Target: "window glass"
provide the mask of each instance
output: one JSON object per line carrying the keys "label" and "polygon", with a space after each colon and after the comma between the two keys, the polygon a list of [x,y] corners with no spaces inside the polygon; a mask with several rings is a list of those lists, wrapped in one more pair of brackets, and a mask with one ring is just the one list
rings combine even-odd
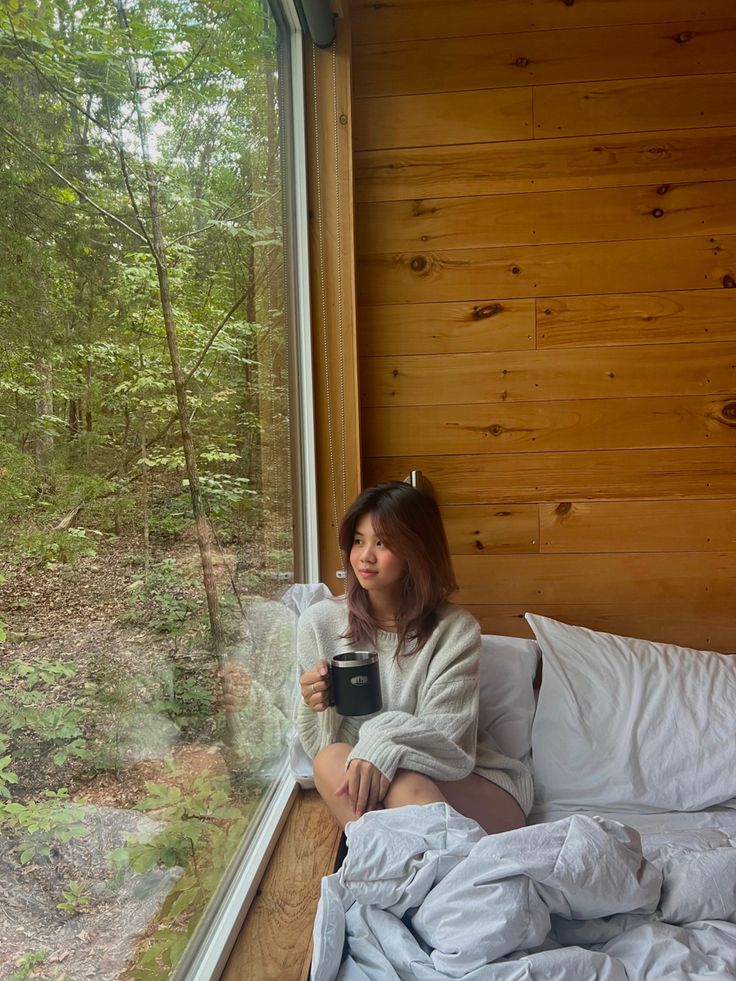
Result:
{"label": "window glass", "polygon": [[168,978],[278,770],[292,704],[292,620],[278,599],[293,577],[294,559],[290,462],[289,359],[282,223],[281,102],[277,31],[266,5],[256,0],[5,0],[0,49],[0,417],[0,595],[0,848],[5,914],[0,919],[0,963],[13,964],[19,978]]}

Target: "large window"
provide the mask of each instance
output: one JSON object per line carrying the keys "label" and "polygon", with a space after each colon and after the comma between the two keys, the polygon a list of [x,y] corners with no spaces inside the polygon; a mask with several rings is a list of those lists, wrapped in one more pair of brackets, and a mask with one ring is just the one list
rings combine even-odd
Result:
{"label": "large window", "polygon": [[12,965],[9,977],[158,979],[170,977],[213,895],[217,894],[278,774],[290,715],[293,683],[292,620],[278,599],[295,574],[294,444],[297,434],[289,381],[294,371],[293,268],[284,244],[285,178],[294,169],[284,156],[284,43],[265,3],[247,0],[3,0],[0,50],[0,515],[3,553],[0,571],[0,865],[3,883],[0,963]]}

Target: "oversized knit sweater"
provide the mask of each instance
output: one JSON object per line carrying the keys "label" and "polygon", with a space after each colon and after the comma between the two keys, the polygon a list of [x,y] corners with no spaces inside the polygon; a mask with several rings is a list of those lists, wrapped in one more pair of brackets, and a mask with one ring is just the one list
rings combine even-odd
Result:
{"label": "oversized knit sweater", "polygon": [[[383,699],[383,711],[364,717],[341,717],[334,708],[315,713],[299,698],[296,713],[296,725],[303,748],[312,759],[320,749],[334,742],[345,742],[353,747],[347,763],[356,758],[370,761],[391,781],[399,768],[417,771],[439,781],[453,781],[475,772],[512,794],[526,814],[534,801],[531,775],[524,764],[499,753],[489,733],[478,729],[480,627],[469,613],[446,602],[441,609],[439,623],[417,655],[395,658],[397,635],[379,630],[375,647],[378,653]],[[348,613],[345,599],[326,599],[307,609],[299,618],[297,648],[300,674],[313,669],[317,661],[354,648],[344,637],[348,627]]]}

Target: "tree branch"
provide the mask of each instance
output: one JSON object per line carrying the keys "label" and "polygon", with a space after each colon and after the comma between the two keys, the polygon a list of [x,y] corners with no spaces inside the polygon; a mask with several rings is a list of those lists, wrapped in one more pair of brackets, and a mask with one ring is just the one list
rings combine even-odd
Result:
{"label": "tree branch", "polygon": [[[22,58],[28,63],[42,81],[46,83],[57,95],[71,107],[82,114],[87,119],[114,138],[114,134],[99,120],[75,101],[40,68],[36,60],[31,57],[25,50],[16,32],[12,19],[8,18],[15,45]],[[91,97],[90,95],[88,103],[91,107]]]}
{"label": "tree branch", "polygon": [[153,89],[154,92],[159,93],[164,91],[173,84],[180,78],[194,65],[201,54],[210,41],[213,32],[211,31],[203,40],[189,61],[176,73],[170,78]]}
{"label": "tree branch", "polygon": [[145,239],[152,254],[154,254],[154,245],[149,235],[143,218],[139,210],[138,206],[130,181],[130,174],[122,141],[118,141],[118,153],[122,175],[128,196],[134,213]]}
{"label": "tree branch", "polygon": [[211,334],[205,346],[193,366],[187,371],[183,384],[188,385],[194,375],[200,367],[213,343],[219,334],[240,306],[244,303],[248,296],[248,292],[246,292],[235,302]]}
{"label": "tree branch", "polygon": [[147,239],[123,220],[98,204],[66,177],[38,154],[16,135],[4,127],[0,127],[0,131],[22,148],[38,162],[50,171],[98,212],[104,216],[120,225],[139,240],[148,245]]}

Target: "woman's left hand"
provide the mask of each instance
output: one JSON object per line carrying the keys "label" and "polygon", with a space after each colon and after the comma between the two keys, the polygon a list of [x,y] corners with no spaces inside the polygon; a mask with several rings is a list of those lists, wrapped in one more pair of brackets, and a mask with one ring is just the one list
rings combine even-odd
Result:
{"label": "woman's left hand", "polygon": [[376,766],[366,760],[354,759],[350,763],[344,780],[337,788],[335,792],[336,796],[347,795],[350,806],[357,818],[369,811],[378,809],[386,795],[391,783]]}

